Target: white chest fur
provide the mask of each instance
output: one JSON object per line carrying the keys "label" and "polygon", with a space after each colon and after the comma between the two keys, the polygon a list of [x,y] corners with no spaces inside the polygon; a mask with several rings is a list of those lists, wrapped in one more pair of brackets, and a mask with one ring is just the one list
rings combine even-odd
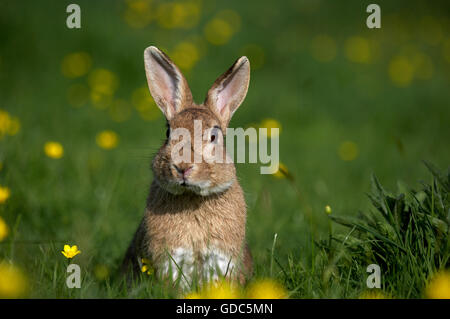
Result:
{"label": "white chest fur", "polygon": [[169,275],[173,281],[180,280],[181,287],[189,287],[195,279],[202,281],[209,281],[216,280],[222,277],[229,276],[234,270],[235,266],[231,257],[227,255],[217,248],[211,247],[198,253],[189,248],[178,247],[180,248],[173,249],[168,257],[163,263],[159,271],[160,271],[163,276]]}

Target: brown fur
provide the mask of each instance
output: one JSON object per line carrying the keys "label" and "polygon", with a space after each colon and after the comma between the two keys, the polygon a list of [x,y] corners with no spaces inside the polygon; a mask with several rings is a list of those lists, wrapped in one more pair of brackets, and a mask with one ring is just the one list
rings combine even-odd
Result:
{"label": "brown fur", "polygon": [[[150,258],[156,270],[168,257],[167,253],[182,246],[193,250],[196,262],[201,268],[202,260],[201,252],[212,246],[227,254],[237,267],[237,271],[228,277],[238,279],[242,284],[252,271],[252,258],[245,240],[246,224],[246,207],[243,192],[236,177],[235,166],[231,163],[179,163],[175,168],[171,153],[172,147],[177,142],[169,138],[159,150],[152,163],[152,168],[155,179],[151,185],[146,207],[145,215],[126,254],[123,265],[124,271],[131,267],[134,271],[139,272],[139,258]],[[218,125],[224,133],[234,111],[239,107],[247,92],[249,76],[249,64],[246,58],[241,58],[226,72],[218,78],[208,93],[205,103],[198,105],[193,102],[191,93],[186,81],[179,70],[167,56],[153,46],[145,51],[146,71],[150,90],[156,102],[165,115],[171,130],[181,127],[194,133],[194,120],[202,120],[203,131]],[[202,195],[191,189],[180,186],[180,174],[178,169],[186,169],[193,167],[187,179],[189,183],[200,183],[205,181],[209,183],[207,189],[220,188],[218,192]],[[220,139],[217,146],[224,148],[224,140]],[[175,189],[181,193],[171,192],[172,185]],[[220,186],[232,184],[223,190]],[[192,147],[192,160],[195,153]]]}

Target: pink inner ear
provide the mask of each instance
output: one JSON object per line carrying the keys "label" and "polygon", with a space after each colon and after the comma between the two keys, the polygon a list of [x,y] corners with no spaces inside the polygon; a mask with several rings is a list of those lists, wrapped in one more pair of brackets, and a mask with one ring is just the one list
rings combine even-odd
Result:
{"label": "pink inner ear", "polygon": [[224,83],[225,87],[220,91],[219,91],[217,95],[216,106],[218,110],[221,114],[223,114],[226,107],[228,106],[232,108],[232,105],[231,105],[236,98],[235,94],[239,94],[239,81],[237,81],[236,77],[232,77],[234,78],[228,83]]}
{"label": "pink inner ear", "polygon": [[154,63],[153,68],[153,78],[154,84],[157,89],[158,93],[161,97],[166,105],[167,108],[170,108],[170,112],[172,115],[175,111],[174,95],[176,89],[174,85],[174,81],[163,67],[158,63]]}

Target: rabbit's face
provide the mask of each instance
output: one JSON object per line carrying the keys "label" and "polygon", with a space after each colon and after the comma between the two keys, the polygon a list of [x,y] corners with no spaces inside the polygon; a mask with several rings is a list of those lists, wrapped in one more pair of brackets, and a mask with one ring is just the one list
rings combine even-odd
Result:
{"label": "rabbit's face", "polygon": [[[167,138],[164,145],[160,149],[153,162],[152,168],[156,179],[161,187],[174,194],[181,194],[185,192],[192,192],[204,196],[225,191],[231,186],[235,178],[235,169],[227,155],[220,120],[206,106],[194,106],[184,110],[176,115],[168,123]],[[189,137],[176,134],[181,129],[190,136]],[[184,152],[188,154],[179,155]]]}
{"label": "rabbit's face", "polygon": [[185,192],[191,192],[204,196],[222,192],[229,188],[235,180],[235,168],[225,149],[223,136],[232,116],[244,99],[249,85],[250,69],[249,60],[245,57],[241,57],[223,74],[216,80],[208,92],[205,102],[200,105],[194,104],[191,92],[186,80],[178,68],[165,54],[155,47],[151,46],[145,50],[144,56],[146,75],[150,91],[156,103],[166,117],[168,125],[168,132],[166,140],[153,161],[152,168],[157,182],[165,189],[174,194],[181,194]]}

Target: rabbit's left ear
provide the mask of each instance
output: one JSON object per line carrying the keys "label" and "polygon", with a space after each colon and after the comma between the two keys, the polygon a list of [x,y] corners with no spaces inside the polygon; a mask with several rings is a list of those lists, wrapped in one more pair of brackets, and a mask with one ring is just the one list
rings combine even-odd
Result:
{"label": "rabbit's left ear", "polygon": [[148,85],[155,102],[162,111],[167,119],[169,120],[178,112],[192,104],[192,94],[186,80],[176,65],[164,53],[154,46],[150,46],[145,50],[144,55],[145,68]]}
{"label": "rabbit's left ear", "polygon": [[247,57],[243,56],[236,61],[229,69],[216,80],[208,92],[204,104],[210,108],[219,118],[225,126],[227,126],[233,114],[242,103],[247,93],[250,77],[250,63]]}

